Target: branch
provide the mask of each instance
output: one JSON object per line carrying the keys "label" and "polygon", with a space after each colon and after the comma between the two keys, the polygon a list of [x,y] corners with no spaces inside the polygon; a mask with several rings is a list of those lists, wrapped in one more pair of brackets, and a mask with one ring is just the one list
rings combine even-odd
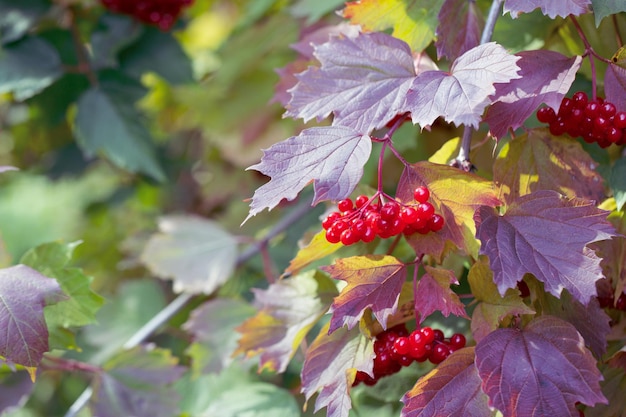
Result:
{"label": "branch", "polygon": [[[238,268],[259,253],[272,239],[280,234],[297,222],[305,214],[311,209],[311,205],[310,201],[303,201],[277,223],[264,237],[248,247],[237,256],[236,265]],[[137,346],[143,342],[149,337],[162,325],[168,321],[176,314],[193,298],[194,294],[183,293],[175,299],[143,326],[123,345],[123,349],[131,349]],[[76,400],[68,410],[64,417],[75,417],[87,403],[93,394],[93,390],[89,385]]]}
{"label": "branch", "polygon": [[[459,168],[467,172],[472,171],[474,168],[470,161],[469,155],[470,153],[471,137],[473,129],[467,125],[464,130],[461,146],[457,157],[452,161],[451,165]],[[504,0],[494,0],[492,3],[487,17],[485,26],[481,35],[480,44],[485,44],[491,40],[496,22],[500,14],[501,6]]]}

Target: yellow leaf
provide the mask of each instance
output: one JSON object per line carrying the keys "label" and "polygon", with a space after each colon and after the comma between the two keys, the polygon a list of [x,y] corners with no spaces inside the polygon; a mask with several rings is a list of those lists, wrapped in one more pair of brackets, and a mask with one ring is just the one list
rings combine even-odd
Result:
{"label": "yellow leaf", "polygon": [[285,271],[285,274],[295,274],[311,263],[321,259],[333,253],[344,245],[338,244],[333,244],[328,242],[325,237],[325,231],[323,230],[316,234],[307,246],[299,250],[295,257]]}

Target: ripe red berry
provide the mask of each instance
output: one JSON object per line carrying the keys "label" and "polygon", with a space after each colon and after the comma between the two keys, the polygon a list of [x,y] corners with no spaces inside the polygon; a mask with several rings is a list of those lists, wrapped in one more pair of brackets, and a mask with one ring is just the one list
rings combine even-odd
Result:
{"label": "ripe red berry", "polygon": [[428,220],[434,215],[435,211],[434,207],[430,203],[427,202],[418,204],[417,208],[418,216],[421,218]]}
{"label": "ripe red berry", "polygon": [[426,186],[418,186],[414,191],[413,195],[415,200],[419,203],[423,203],[427,202],[430,197],[430,192]]}
{"label": "ripe red berry", "polygon": [[572,100],[574,103],[574,107],[580,109],[584,109],[586,105],[588,102],[588,97],[586,93],[581,91],[580,91],[578,92],[577,92],[573,95]]}
{"label": "ripe red berry", "polygon": [[341,218],[341,214],[338,212],[331,212],[322,222],[322,227],[326,230],[328,230],[335,222]]}
{"label": "ripe red berry", "polygon": [[604,117],[608,119],[616,114],[616,108],[614,104],[609,102],[604,102],[600,107],[600,114]]}
{"label": "ripe red berry", "polygon": [[626,112],[624,111],[620,111],[615,114],[613,123],[616,128],[621,129],[622,129],[626,128]]}
{"label": "ripe red berry", "polygon": [[393,350],[394,354],[398,356],[406,355],[409,353],[410,349],[410,345],[408,337],[402,336],[403,337],[399,337],[394,341]]}
{"label": "ripe red berry", "polygon": [[380,215],[382,219],[386,220],[391,221],[395,220],[398,216],[400,212],[400,207],[397,202],[389,201],[382,206],[380,211]]}
{"label": "ripe red berry", "polygon": [[414,223],[418,218],[418,214],[417,210],[413,207],[408,206],[410,207],[403,207],[400,212],[399,217],[406,225]]}
{"label": "ripe red berry", "polygon": [[425,344],[429,344],[433,343],[435,339],[435,335],[433,329],[429,327],[424,327],[420,329],[420,332],[423,338]]}
{"label": "ripe red berry", "polygon": [[543,123],[550,123],[556,119],[556,114],[554,110],[550,107],[541,107],[537,112],[536,116],[539,121]]}
{"label": "ripe red berry", "polygon": [[433,329],[434,335],[434,340],[440,342],[444,340],[444,332],[439,329]]}
{"label": "ripe red berry", "polygon": [[466,343],[466,339],[464,335],[460,333],[454,333],[450,338],[449,344],[453,349],[457,350],[462,348],[465,347]]}
{"label": "ripe red berry", "polygon": [[428,224],[430,231],[435,232],[436,232],[442,229],[445,223],[443,217],[437,214],[434,214],[430,219]]}
{"label": "ripe red berry", "polygon": [[352,200],[349,197],[338,202],[338,205],[337,205],[340,212],[344,212],[350,210],[354,208]]}
{"label": "ripe red berry", "polygon": [[429,359],[433,364],[438,364],[442,362],[450,355],[450,349],[444,344],[438,344],[436,345],[435,345]]}
{"label": "ripe red berry", "polygon": [[369,200],[369,197],[365,195],[359,195],[355,200],[355,204],[356,208],[360,208],[366,205]]}

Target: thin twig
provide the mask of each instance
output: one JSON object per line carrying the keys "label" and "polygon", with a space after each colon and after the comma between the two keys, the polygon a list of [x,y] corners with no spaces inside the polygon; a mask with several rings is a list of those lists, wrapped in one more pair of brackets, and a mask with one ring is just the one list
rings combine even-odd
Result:
{"label": "thin twig", "polygon": [[[308,201],[303,201],[284,217],[261,239],[248,247],[237,256],[236,265],[238,268],[256,255],[267,245],[269,241],[283,232],[294,224],[305,214],[311,209],[311,203]],[[122,347],[124,349],[131,349],[137,346],[148,338],[160,327],[169,320],[176,314],[192,299],[194,295],[186,293],[180,295],[169,304],[136,332]],[[76,400],[68,410],[64,417],[75,417],[87,403],[93,394],[93,389],[89,385]]]}
{"label": "thin twig", "polygon": [[[467,172],[473,170],[473,166],[470,161],[469,155],[470,153],[471,139],[473,128],[469,126],[466,126],[463,133],[462,143],[457,156],[453,161],[451,165],[459,168]],[[496,22],[500,14],[501,6],[504,0],[494,0],[491,5],[486,21],[485,26],[481,35],[480,44],[485,44],[491,40]]]}

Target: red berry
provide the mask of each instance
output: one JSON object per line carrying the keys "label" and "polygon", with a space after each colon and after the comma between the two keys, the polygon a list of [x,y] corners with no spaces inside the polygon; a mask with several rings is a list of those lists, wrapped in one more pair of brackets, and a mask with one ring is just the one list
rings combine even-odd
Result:
{"label": "red berry", "polygon": [[440,342],[444,340],[444,332],[439,329],[435,329],[433,330],[434,334],[434,340]]}
{"label": "red berry", "polygon": [[418,214],[417,210],[413,207],[403,207],[400,212],[399,217],[405,224],[410,224],[414,223],[417,219],[418,218]]}
{"label": "red berry", "polygon": [[449,345],[456,350],[463,348],[466,344],[466,339],[464,335],[460,333],[454,333],[450,338],[450,340]]}
{"label": "red berry", "polygon": [[574,103],[571,98],[564,97],[558,110],[558,116],[566,116],[570,114],[574,107]]}
{"label": "red berry", "polygon": [[328,230],[335,222],[341,218],[341,214],[338,212],[332,212],[323,220],[322,225],[322,227],[326,230]]}
{"label": "red berry", "polygon": [[338,205],[337,205],[340,212],[344,212],[350,210],[354,208],[352,200],[349,197],[338,202]]}
{"label": "red berry", "polygon": [[426,203],[422,203],[418,204],[417,208],[418,216],[421,218],[428,220],[434,215],[435,211],[433,205],[427,202]]}
{"label": "red berry", "polygon": [[403,355],[399,357],[398,356],[397,363],[400,365],[406,367],[406,366],[410,366],[414,359],[412,356],[408,355]]}
{"label": "red berry", "polygon": [[581,91],[579,91],[574,94],[572,98],[573,104],[574,102],[574,107],[580,109],[584,109],[586,105],[588,102],[588,98],[587,94]]}
{"label": "red berry", "polygon": [[622,134],[622,130],[617,128],[613,126],[610,126],[605,132],[607,140],[612,143],[616,143],[621,140]]}
{"label": "red berry", "polygon": [[366,205],[369,200],[369,197],[365,195],[359,195],[355,200],[355,204],[356,208],[360,208]]}
{"label": "red berry", "polygon": [[423,338],[425,344],[429,344],[433,343],[435,339],[435,335],[433,329],[429,327],[424,327],[420,329],[420,332]]}
{"label": "red berry", "polygon": [[599,115],[600,115],[600,105],[598,101],[589,101],[585,108],[585,115],[593,119]]}
{"label": "red berry", "polygon": [[354,230],[350,228],[348,228],[341,233],[340,237],[341,243],[347,246],[351,245],[357,242],[359,238],[358,237],[358,236]]}
{"label": "red berry", "polygon": [[626,112],[622,111],[620,111],[615,114],[613,123],[615,127],[619,129],[623,129],[626,128]]}
{"label": "red berry", "polygon": [[616,108],[614,104],[606,101],[600,106],[600,114],[604,117],[608,119],[616,114]]}
{"label": "red berry", "polygon": [[334,229],[331,228],[326,231],[325,236],[327,241],[334,244],[339,243],[341,240],[341,233],[339,233]]}
{"label": "red berry", "polygon": [[423,203],[427,202],[430,197],[430,192],[426,186],[418,186],[414,191],[413,195],[415,200],[419,203]]}
{"label": "red berry", "polygon": [[537,111],[536,115],[538,120],[543,123],[550,123],[554,120],[556,119],[556,114],[552,108],[550,107],[542,107]]}
{"label": "red berry", "polygon": [[362,234],[361,236],[361,240],[366,243],[372,242],[376,237],[376,235],[374,231],[370,226],[366,226],[365,230]]}
{"label": "red berry", "polygon": [[400,356],[408,354],[410,350],[410,345],[408,337],[402,336],[404,337],[398,337],[394,342],[393,351],[395,355]]}
{"label": "red berry", "polygon": [[437,214],[434,214],[430,219],[428,224],[429,226],[430,231],[435,232],[436,232],[442,229],[444,225],[444,221],[443,217]]}
{"label": "red berry", "polygon": [[435,345],[429,359],[433,364],[438,364],[442,362],[450,355],[450,349],[444,344],[438,344],[436,345]]}
{"label": "red berry", "polygon": [[382,219],[390,221],[395,220],[398,216],[400,212],[400,206],[395,202],[389,201],[382,206],[380,211],[380,215]]}

